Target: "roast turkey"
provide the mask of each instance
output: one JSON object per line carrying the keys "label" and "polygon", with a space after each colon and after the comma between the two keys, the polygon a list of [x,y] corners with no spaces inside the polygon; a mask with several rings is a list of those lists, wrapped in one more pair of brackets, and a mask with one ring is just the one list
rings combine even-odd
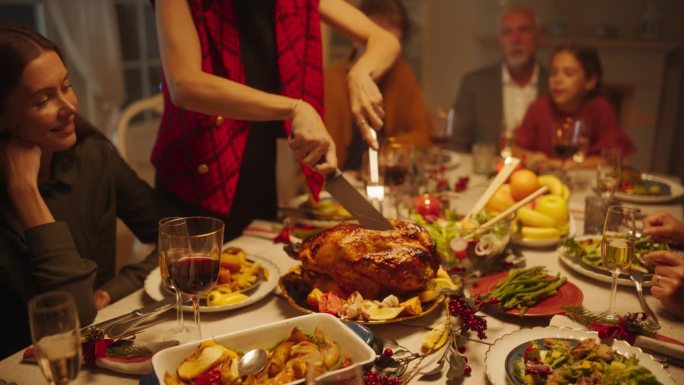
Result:
{"label": "roast turkey", "polygon": [[440,262],[433,239],[425,229],[411,222],[396,220],[390,220],[394,228],[386,231],[369,230],[357,224],[349,223],[342,223],[308,238],[300,244],[285,248],[290,256],[301,261],[302,279],[311,287],[316,287],[323,291],[332,291],[344,296],[356,291],[360,292],[364,298],[377,299],[389,294],[403,295],[425,289],[428,282],[437,272]]}

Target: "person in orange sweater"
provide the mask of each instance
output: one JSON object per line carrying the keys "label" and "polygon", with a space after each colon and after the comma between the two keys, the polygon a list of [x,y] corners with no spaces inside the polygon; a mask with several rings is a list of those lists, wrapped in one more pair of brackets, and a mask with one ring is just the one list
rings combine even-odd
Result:
{"label": "person in orange sweater", "polygon": [[[400,142],[410,143],[419,148],[430,146],[430,135],[433,125],[431,115],[424,101],[416,77],[407,61],[401,56],[378,82],[384,101],[384,126],[378,132],[378,137],[394,137]],[[347,59],[332,64],[325,70],[325,124],[336,146],[338,163],[343,170],[360,170],[363,154],[368,150],[368,146],[363,140],[352,114],[353,108],[350,104],[347,76],[348,71],[362,52],[362,48],[355,47]],[[407,37],[409,26],[407,12],[399,0],[363,0],[359,7],[372,21],[389,31],[403,43]]]}

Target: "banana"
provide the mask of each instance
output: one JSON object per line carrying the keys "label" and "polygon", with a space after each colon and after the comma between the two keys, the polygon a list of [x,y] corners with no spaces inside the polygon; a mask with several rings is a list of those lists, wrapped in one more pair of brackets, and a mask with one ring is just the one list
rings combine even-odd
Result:
{"label": "banana", "polygon": [[433,329],[426,335],[421,343],[421,352],[425,354],[433,352],[438,350],[447,342],[449,335],[449,331],[450,321],[447,320],[439,325]]}
{"label": "banana", "polygon": [[548,187],[551,194],[556,195],[562,196],[562,192],[564,183],[560,179],[554,175],[549,174],[545,174],[538,177],[539,184],[543,185]]}
{"label": "banana", "polygon": [[561,196],[567,201],[569,200],[570,196],[571,193],[569,188],[566,184],[562,184],[562,192]]}
{"label": "banana", "polygon": [[522,207],[517,211],[517,215],[524,225],[535,227],[553,227],[557,225],[555,219],[546,214],[530,209],[526,207]]}
{"label": "banana", "polygon": [[521,233],[524,239],[539,240],[559,239],[563,235],[560,230],[554,227],[538,227],[522,226]]}

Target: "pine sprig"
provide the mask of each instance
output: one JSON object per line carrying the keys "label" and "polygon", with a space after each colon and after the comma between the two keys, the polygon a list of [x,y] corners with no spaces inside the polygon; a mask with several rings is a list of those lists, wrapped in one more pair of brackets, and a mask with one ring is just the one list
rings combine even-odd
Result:
{"label": "pine sprig", "polygon": [[107,347],[107,355],[111,357],[126,358],[134,358],[147,356],[152,354],[151,350],[145,346],[135,345],[132,340],[119,340]]}
{"label": "pine sprig", "polygon": [[587,327],[592,324],[603,324],[618,325],[622,322],[630,333],[636,335],[641,335],[649,337],[655,337],[659,328],[660,328],[656,323],[642,315],[642,313],[629,313],[622,317],[616,319],[608,318],[603,315],[594,313],[581,306],[565,306],[564,309],[567,317]]}

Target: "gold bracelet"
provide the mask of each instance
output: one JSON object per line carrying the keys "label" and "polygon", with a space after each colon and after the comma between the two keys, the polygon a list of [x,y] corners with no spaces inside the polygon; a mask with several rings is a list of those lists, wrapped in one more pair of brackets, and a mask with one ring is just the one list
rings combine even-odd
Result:
{"label": "gold bracelet", "polygon": [[288,119],[291,121],[293,119],[295,111],[298,105],[302,100],[303,99],[297,99],[293,102]]}

